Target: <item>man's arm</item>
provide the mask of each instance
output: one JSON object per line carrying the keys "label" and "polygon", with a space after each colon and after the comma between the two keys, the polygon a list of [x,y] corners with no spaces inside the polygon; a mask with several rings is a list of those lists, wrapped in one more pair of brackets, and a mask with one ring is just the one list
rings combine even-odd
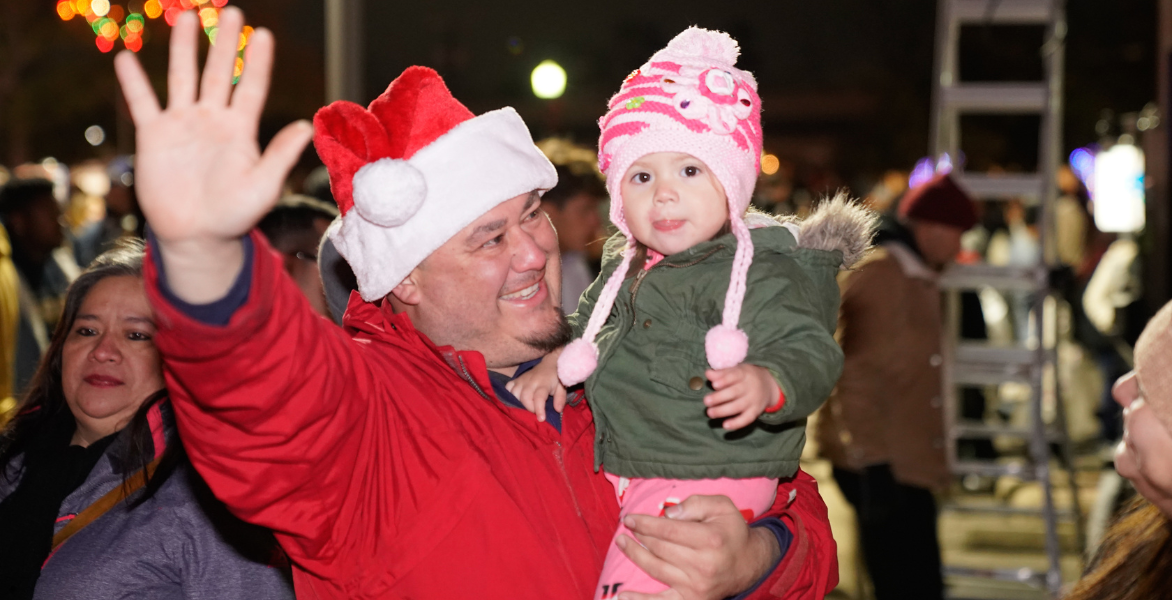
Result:
{"label": "man's arm", "polygon": [[[386,419],[371,414],[381,407],[368,401],[370,380],[364,355],[341,329],[314,315],[261,235],[251,234],[252,260],[246,264],[243,239],[276,200],[285,176],[311,135],[311,127],[303,122],[284,128],[261,155],[255,136],[267,89],[273,50],[272,34],[259,28],[250,40],[247,68],[233,94],[231,81],[236,44],[219,43],[210,50],[197,99],[197,25],[193,14],[183,13],[172,30],[167,109],[161,109],[148,80],[133,55],[124,52],[115,59],[118,75],[136,126],[138,157],[136,168],[137,192],[154,236],[143,273],[159,331],[156,338],[185,445],[192,461],[221,500],[243,519],[274,529],[286,550],[305,569],[326,576],[331,555],[339,510],[364,460],[359,440],[384,433]],[[248,296],[223,325],[201,322],[183,309],[220,301],[244,275]],[[219,40],[237,40],[244,17],[231,6],[221,13]],[[166,294],[159,278],[166,273]]]}

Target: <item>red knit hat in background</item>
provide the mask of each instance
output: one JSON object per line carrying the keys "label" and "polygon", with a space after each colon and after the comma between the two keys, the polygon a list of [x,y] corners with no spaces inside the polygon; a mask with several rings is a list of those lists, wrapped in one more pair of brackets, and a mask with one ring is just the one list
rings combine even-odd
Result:
{"label": "red knit hat in background", "polygon": [[975,226],[978,220],[975,204],[968,194],[960,188],[948,174],[941,174],[906,193],[899,206],[899,216],[905,219],[931,222],[955,227],[965,231]]}

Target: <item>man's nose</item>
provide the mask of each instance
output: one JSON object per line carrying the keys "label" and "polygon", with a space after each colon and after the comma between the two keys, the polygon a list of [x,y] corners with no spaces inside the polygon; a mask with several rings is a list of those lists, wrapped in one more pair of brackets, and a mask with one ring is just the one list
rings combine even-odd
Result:
{"label": "man's nose", "polygon": [[545,267],[547,256],[546,251],[538,243],[533,234],[522,229],[518,229],[516,236],[517,240],[512,257],[512,270],[519,273],[529,271],[539,270]]}
{"label": "man's nose", "polygon": [[1114,385],[1112,390],[1112,394],[1116,402],[1125,408],[1130,406],[1140,394],[1139,384],[1136,372],[1132,371],[1120,378]]}

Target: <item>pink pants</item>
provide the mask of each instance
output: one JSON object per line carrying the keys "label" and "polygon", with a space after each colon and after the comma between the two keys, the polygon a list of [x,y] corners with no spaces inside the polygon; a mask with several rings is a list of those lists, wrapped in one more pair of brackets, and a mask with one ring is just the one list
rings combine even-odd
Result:
{"label": "pink pants", "polygon": [[656,593],[669,589],[666,585],[652,578],[629,560],[615,542],[620,535],[631,535],[621,520],[630,514],[661,516],[666,508],[679,503],[693,495],[726,495],[749,521],[768,511],[774,501],[779,480],[770,478],[679,480],[654,478],[644,479],[627,479],[607,473],[606,477],[614,485],[620,506],[620,522],[607,554],[594,600],[599,600],[616,597],[620,591],[633,591],[645,593]]}

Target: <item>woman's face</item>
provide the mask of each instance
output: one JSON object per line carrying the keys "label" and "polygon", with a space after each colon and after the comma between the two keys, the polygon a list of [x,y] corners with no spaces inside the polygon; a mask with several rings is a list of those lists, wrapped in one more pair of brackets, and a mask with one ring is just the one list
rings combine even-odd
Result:
{"label": "woman's face", "polygon": [[164,387],[160,356],[153,340],[156,331],[141,279],[133,276],[112,276],[99,281],[85,298],[63,346],[62,363],[62,379],[65,398],[77,422],[73,443],[86,446],[125,427],[146,398]]}
{"label": "woman's face", "polygon": [[1172,518],[1172,435],[1157,416],[1149,402],[1165,402],[1172,399],[1155,398],[1145,399],[1140,392],[1139,382],[1134,371],[1120,379],[1115,385],[1113,392],[1115,399],[1124,409],[1124,437],[1116,449],[1115,464],[1118,473],[1132,482],[1138,492]]}

